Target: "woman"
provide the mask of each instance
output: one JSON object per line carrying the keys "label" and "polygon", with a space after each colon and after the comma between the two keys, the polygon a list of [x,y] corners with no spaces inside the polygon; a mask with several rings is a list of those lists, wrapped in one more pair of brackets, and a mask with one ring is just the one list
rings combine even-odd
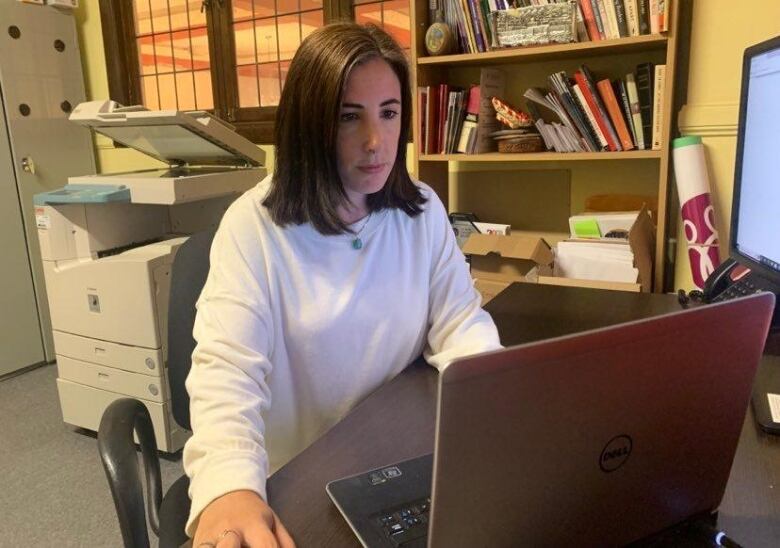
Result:
{"label": "woman", "polygon": [[196,546],[293,546],[292,539],[266,503],[265,478],[341,419],[355,404],[402,370],[424,351],[430,364],[440,368],[455,357],[500,347],[494,323],[483,310],[440,200],[425,184],[412,182],[406,169],[406,143],[411,115],[409,72],[402,50],[386,33],[374,27],[338,23],[317,30],[302,43],[291,64],[276,120],[276,167],[274,173],[236,201],[225,214],[211,249],[211,270],[198,305],[194,333],[197,343],[187,387],[191,398],[192,436],[184,450],[184,467],[191,479],[192,507],[187,529]]}

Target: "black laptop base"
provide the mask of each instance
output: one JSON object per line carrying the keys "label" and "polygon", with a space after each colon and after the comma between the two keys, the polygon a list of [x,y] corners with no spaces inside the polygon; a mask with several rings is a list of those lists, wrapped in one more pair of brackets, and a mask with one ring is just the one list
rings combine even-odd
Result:
{"label": "black laptop base", "polygon": [[377,469],[355,476],[331,482],[327,485],[327,492],[363,545],[370,548],[422,548],[426,547],[432,478],[433,456],[429,454],[417,458]]}

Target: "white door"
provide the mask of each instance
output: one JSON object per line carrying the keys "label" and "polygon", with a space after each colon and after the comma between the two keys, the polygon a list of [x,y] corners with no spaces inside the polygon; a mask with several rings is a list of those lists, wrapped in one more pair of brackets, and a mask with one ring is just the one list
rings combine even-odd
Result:
{"label": "white door", "polygon": [[27,249],[25,233],[8,135],[5,112],[0,100],[0,250],[3,266],[0,270],[0,376],[24,367],[45,361],[42,335],[32,278],[30,258]]}

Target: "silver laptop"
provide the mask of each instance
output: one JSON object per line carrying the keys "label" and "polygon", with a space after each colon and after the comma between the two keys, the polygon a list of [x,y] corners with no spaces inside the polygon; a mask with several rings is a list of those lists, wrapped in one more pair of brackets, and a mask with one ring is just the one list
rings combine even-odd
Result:
{"label": "silver laptop", "polygon": [[487,353],[454,361],[440,374],[435,453],[328,483],[327,491],[365,547],[430,546],[434,547],[515,546],[621,546],[718,508],[726,486],[774,306],[774,296],[768,293]]}

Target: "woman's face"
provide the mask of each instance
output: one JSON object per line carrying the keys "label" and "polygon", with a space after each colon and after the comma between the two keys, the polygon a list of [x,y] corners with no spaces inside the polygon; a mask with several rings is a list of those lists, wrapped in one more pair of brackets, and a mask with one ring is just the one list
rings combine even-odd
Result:
{"label": "woman's face", "polygon": [[348,78],[342,100],[337,133],[337,150],[338,172],[348,197],[355,206],[362,209],[365,205],[366,195],[380,191],[385,184],[396,159],[401,126],[401,93],[399,80],[388,63],[376,57],[354,68]]}

